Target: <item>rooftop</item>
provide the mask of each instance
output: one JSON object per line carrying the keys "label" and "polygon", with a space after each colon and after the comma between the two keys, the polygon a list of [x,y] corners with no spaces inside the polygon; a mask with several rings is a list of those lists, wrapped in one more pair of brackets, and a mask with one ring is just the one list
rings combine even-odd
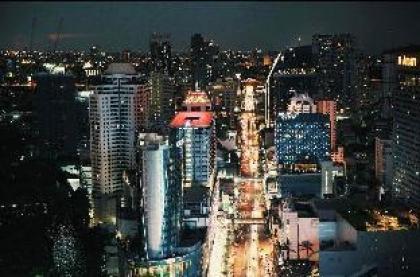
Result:
{"label": "rooftop", "polygon": [[184,101],[185,104],[198,103],[210,103],[210,101],[206,93],[202,91],[189,91]]}
{"label": "rooftop", "polygon": [[111,63],[108,68],[109,69],[105,70],[105,74],[113,75],[114,74],[123,74],[132,75],[136,74],[136,71],[131,63]]}
{"label": "rooftop", "polygon": [[213,120],[213,114],[210,112],[178,112],[173,119],[170,124],[171,129],[172,128],[191,127],[200,128],[205,128],[210,127]]}

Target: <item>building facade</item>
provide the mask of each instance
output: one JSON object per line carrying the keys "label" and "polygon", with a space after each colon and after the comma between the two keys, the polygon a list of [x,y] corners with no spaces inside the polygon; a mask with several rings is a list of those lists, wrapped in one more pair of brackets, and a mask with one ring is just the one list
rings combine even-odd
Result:
{"label": "building facade", "polygon": [[392,55],[396,66],[396,74],[395,74],[397,85],[392,92],[393,106],[393,127],[392,142],[393,164],[393,191],[396,197],[410,205],[420,207],[420,119],[420,65],[418,62],[420,59],[420,47],[408,47],[403,49],[395,50]]}
{"label": "building facade", "polygon": [[174,101],[174,97],[175,89],[174,82],[173,78],[166,74],[155,72],[153,72],[150,77],[149,82],[150,88],[150,92],[148,100],[148,107],[147,112],[148,116],[147,129],[151,131],[161,131],[166,132],[169,124],[175,112]]}
{"label": "building facade", "polygon": [[387,139],[382,139],[376,136],[375,141],[375,177],[379,184],[384,187],[384,189],[388,191],[392,189],[392,174],[393,170],[392,169],[392,141]]}
{"label": "building facade", "polygon": [[40,154],[48,158],[55,159],[59,156],[73,157],[77,155],[77,147],[81,137],[81,129],[80,124],[82,119],[80,115],[82,115],[82,105],[78,104],[76,100],[77,96],[77,90],[75,86],[75,81],[74,77],[65,75],[40,74],[35,77],[36,83],[36,87],[34,103],[34,110],[36,117],[37,129],[39,133],[40,145]]}
{"label": "building facade", "polygon": [[145,241],[145,247],[146,259],[155,260],[169,257],[173,253],[178,244],[179,238],[180,228],[181,189],[179,182],[174,177],[175,172],[171,170],[173,161],[169,154],[171,154],[168,139],[155,133],[141,134],[139,139],[140,157],[141,186],[143,198],[142,205],[142,222]]}
{"label": "building facade", "polygon": [[175,145],[177,145],[177,150],[181,159],[182,181],[183,187],[189,187],[195,185],[201,185],[208,186],[215,169],[215,132],[213,116],[211,112],[178,112],[170,124],[171,129],[171,136]]}
{"label": "building facade", "polygon": [[315,163],[329,159],[330,155],[330,125],[328,117],[322,114],[314,113],[306,113],[296,114],[280,113],[277,118],[275,130],[275,140],[277,159],[278,163],[284,165],[290,165],[300,163],[307,163],[304,161]]}
{"label": "building facade", "polygon": [[92,170],[92,180],[93,190],[94,212],[95,221],[115,224],[116,218],[116,203],[119,193],[121,192],[123,180],[122,175],[124,170],[132,167],[135,161],[135,129],[136,125],[135,114],[135,97],[138,87],[137,80],[138,76],[131,64],[116,63],[110,65],[102,77],[101,83],[95,86],[94,91],[89,100],[90,138],[90,147]]}

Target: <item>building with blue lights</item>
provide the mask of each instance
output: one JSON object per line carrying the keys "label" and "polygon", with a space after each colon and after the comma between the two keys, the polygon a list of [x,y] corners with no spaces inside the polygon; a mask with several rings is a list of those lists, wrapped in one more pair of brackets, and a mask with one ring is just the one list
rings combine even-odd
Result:
{"label": "building with blue lights", "polygon": [[182,172],[182,182],[183,188],[189,187],[197,185],[204,186],[211,186],[211,181],[215,166],[215,132],[213,116],[211,112],[179,112],[174,118],[170,125],[171,129],[171,137],[173,145],[176,145],[176,155],[179,159],[180,172]]}
{"label": "building with blue lights", "polygon": [[275,143],[276,147],[278,164],[285,167],[289,167],[295,164],[316,164],[321,161],[328,160],[330,156],[330,125],[328,117],[322,114],[314,113],[301,113],[297,114],[293,113],[280,113],[277,118],[275,132]]}

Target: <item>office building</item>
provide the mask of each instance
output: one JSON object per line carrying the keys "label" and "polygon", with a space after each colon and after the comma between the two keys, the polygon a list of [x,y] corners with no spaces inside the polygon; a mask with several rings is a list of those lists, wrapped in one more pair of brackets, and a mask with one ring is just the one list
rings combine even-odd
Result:
{"label": "office building", "polygon": [[121,191],[123,179],[122,178],[123,171],[132,167],[135,161],[135,129],[136,125],[135,108],[135,98],[138,87],[137,81],[139,77],[131,64],[119,63],[113,63],[108,67],[99,84],[94,87],[94,92],[90,97],[89,101],[90,135],[90,149],[92,169],[93,200],[94,202],[94,214],[96,223],[102,222],[115,224],[116,216],[116,206],[118,195]]}
{"label": "office building", "polygon": [[339,107],[349,107],[353,100],[355,90],[354,88],[356,79],[355,38],[349,34],[315,34],[312,39],[312,49],[313,57],[316,69],[317,79],[317,99],[326,99],[336,101]]}
{"label": "office building", "polygon": [[172,74],[171,67],[172,59],[171,55],[171,51],[170,34],[163,34],[153,33],[150,40],[150,48],[152,63],[152,70],[154,71],[163,73],[171,75]]}
{"label": "office building", "polygon": [[275,139],[276,151],[278,163],[286,167],[293,166],[294,169],[298,169],[293,164],[305,164],[310,163],[315,164],[324,160],[328,160],[330,156],[330,140],[329,136],[330,130],[329,131],[330,125],[328,117],[322,114],[314,113],[305,113],[295,114],[281,113],[277,116],[275,135]]}
{"label": "office building", "polygon": [[170,124],[171,130],[171,135],[173,142],[177,147],[178,157],[182,160],[178,161],[181,165],[182,179],[183,188],[197,185],[208,186],[212,187],[212,180],[215,168],[215,132],[213,116],[211,112],[179,112],[175,116]]}
{"label": "office building", "polygon": [[408,204],[420,208],[420,122],[420,66],[418,61],[420,60],[420,46],[412,46],[407,48],[397,49],[390,52],[393,58],[395,65],[396,72],[394,81],[398,83],[392,91],[393,117],[392,151],[393,159],[393,191],[395,196]]}
{"label": "office building", "polygon": [[320,113],[324,114],[329,116],[330,122],[330,139],[331,151],[336,151],[336,102],[334,101],[323,100],[316,102],[317,108],[317,112]]}
{"label": "office building", "polygon": [[386,191],[390,191],[392,188],[392,174],[393,170],[392,169],[392,140],[386,139],[382,139],[376,136],[375,141],[375,178],[379,183]]}
{"label": "office building", "polygon": [[150,93],[147,101],[148,105],[147,111],[148,117],[147,128],[151,131],[155,131],[166,132],[171,119],[175,113],[174,100],[175,87],[173,78],[166,74],[156,72],[152,72],[149,81],[150,89]]}
{"label": "office building", "polygon": [[205,89],[208,84],[212,80],[217,77],[215,73],[215,61],[219,53],[219,48],[213,41],[209,41],[204,39],[201,34],[194,34],[191,38],[191,61],[192,73],[193,77],[192,88],[197,90],[201,89]]}
{"label": "office building", "polygon": [[60,157],[76,157],[78,144],[81,138],[81,129],[80,124],[82,119],[82,105],[76,102],[77,94],[74,77],[65,75],[38,74],[35,78],[36,80],[36,88],[34,100],[34,110],[37,129],[39,133],[39,151],[40,155],[46,158],[54,160]]}
{"label": "office building", "polygon": [[170,154],[171,154],[168,139],[155,133],[140,134],[139,140],[140,156],[140,164],[141,186],[143,198],[141,225],[144,233],[146,259],[153,260],[169,257],[174,251],[179,242],[179,238],[181,219],[181,185],[174,177],[175,172],[171,171],[172,165],[175,161],[171,159]]}
{"label": "office building", "polygon": [[208,89],[213,107],[213,110],[217,119],[223,121],[227,121],[229,129],[236,129],[236,120],[235,109],[238,105],[238,96],[240,93],[240,85],[238,80],[231,78],[222,80],[222,79],[216,80],[213,84],[207,87]]}

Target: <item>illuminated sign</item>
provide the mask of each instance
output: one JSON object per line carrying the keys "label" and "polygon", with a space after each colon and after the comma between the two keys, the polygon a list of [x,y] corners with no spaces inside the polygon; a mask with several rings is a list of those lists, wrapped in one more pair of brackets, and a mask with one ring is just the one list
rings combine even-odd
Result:
{"label": "illuminated sign", "polygon": [[416,64],[417,58],[415,57],[408,57],[404,55],[402,56],[398,56],[398,65],[406,66],[410,67],[414,67],[418,64]]}

